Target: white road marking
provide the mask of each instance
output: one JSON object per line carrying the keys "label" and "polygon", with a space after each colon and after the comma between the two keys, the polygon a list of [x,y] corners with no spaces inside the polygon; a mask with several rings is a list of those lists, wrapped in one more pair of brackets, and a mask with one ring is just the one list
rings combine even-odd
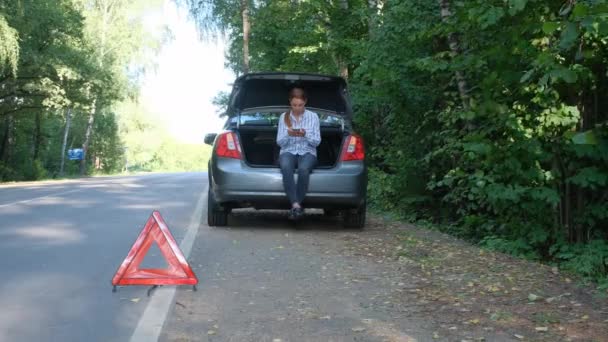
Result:
{"label": "white road marking", "polygon": [[33,198],[25,200],[18,201],[10,203],[0,205],[0,208],[5,207],[11,206],[13,205],[26,203],[50,197],[58,196],[66,194],[84,190],[84,188],[79,188],[81,189],[76,189],[63,192],[56,193],[38,197]]}
{"label": "white road marking", "polygon": [[[168,314],[173,305],[173,300],[176,290],[176,286],[164,287],[156,289],[151,298],[129,342],[145,342],[158,341],[159,337]],[[200,225],[203,212],[203,206],[207,198],[207,189],[206,186],[196,204],[195,212],[194,210],[185,236],[180,244],[180,248],[186,259],[189,257],[194,241]]]}

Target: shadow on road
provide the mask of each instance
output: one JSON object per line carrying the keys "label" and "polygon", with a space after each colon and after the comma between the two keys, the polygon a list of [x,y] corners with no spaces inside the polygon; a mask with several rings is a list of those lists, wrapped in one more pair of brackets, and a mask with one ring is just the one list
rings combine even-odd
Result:
{"label": "shadow on road", "polygon": [[330,216],[324,215],[322,210],[316,209],[308,209],[305,216],[296,222],[290,221],[287,216],[288,210],[266,210],[244,209],[236,209],[229,215],[228,222],[228,227],[232,229],[255,230],[290,229],[305,231],[344,232],[355,232],[362,229],[343,228],[342,220],[340,216]]}

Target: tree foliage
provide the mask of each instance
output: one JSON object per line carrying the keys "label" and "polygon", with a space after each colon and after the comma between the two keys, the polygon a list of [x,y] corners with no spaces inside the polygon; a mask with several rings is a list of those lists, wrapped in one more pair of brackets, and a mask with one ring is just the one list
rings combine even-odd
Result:
{"label": "tree foliage", "polygon": [[[347,75],[355,105],[357,129],[366,139],[371,170],[370,199],[375,206],[438,222],[455,234],[480,242],[490,247],[539,259],[563,261],[568,269],[583,262],[586,275],[605,276],[608,263],[604,241],[608,238],[608,107],[606,95],[608,88],[608,2],[604,0],[570,0],[551,2],[536,0],[507,0],[297,1],[258,1],[251,10],[250,71],[299,71]],[[219,17],[230,34],[229,66],[240,71],[239,16]]]}
{"label": "tree foliage", "polygon": [[[91,142],[84,164],[89,171],[116,172],[123,168],[123,141],[118,135],[118,124],[115,107],[120,101],[137,95],[137,76],[149,62],[160,41],[159,37],[147,36],[143,29],[143,15],[147,7],[160,5],[160,1],[90,0],[8,0],[0,3],[0,180],[21,180],[55,176],[62,172],[61,160],[66,148],[78,148]],[[75,172],[73,161],[68,161],[67,173]],[[63,140],[66,133],[68,138],[64,147]],[[97,114],[94,121],[91,113]]]}
{"label": "tree foliage", "polygon": [[16,73],[19,56],[19,50],[18,35],[16,30],[10,27],[4,16],[0,13],[0,71],[4,71],[4,69],[9,69],[14,76]]}

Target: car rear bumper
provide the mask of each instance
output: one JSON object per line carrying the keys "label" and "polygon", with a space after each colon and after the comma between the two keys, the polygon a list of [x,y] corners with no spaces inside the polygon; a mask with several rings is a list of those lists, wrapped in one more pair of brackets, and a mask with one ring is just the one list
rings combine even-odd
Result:
{"label": "car rear bumper", "polygon": [[[210,180],[216,201],[220,203],[230,203],[234,206],[251,206],[263,208],[277,208],[290,205],[283,189],[282,176],[279,168],[256,168],[248,166],[245,162],[235,159],[219,158],[212,163],[213,167],[210,173]],[[357,207],[365,201],[367,184],[367,171],[363,162],[358,161],[343,162],[330,169],[316,169],[311,173],[309,187],[304,203],[306,207]],[[298,175],[294,175],[296,182]]]}

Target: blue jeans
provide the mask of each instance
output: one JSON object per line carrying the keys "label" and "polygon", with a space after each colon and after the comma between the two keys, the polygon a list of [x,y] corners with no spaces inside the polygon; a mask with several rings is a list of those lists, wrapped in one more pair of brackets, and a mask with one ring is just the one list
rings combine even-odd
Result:
{"label": "blue jeans", "polygon": [[[287,196],[291,204],[298,203],[302,203],[308,189],[310,174],[317,162],[317,157],[309,153],[302,155],[295,155],[287,152],[281,154],[279,158],[279,163],[283,179],[283,185]],[[297,167],[298,181],[296,186],[294,178],[294,172],[297,163]]]}

